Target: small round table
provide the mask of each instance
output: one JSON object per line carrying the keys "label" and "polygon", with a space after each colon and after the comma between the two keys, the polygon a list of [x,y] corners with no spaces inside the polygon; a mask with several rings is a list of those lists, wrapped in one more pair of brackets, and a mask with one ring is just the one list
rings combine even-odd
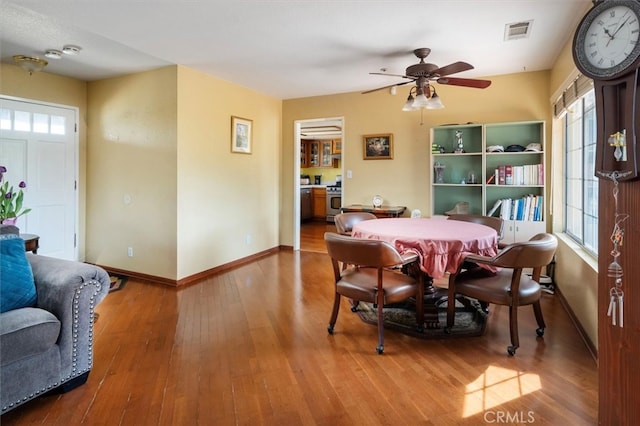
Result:
{"label": "small round table", "polygon": [[34,234],[20,234],[20,237],[24,240],[25,244],[25,251],[30,252],[37,254],[37,253],[39,246],[39,236]]}

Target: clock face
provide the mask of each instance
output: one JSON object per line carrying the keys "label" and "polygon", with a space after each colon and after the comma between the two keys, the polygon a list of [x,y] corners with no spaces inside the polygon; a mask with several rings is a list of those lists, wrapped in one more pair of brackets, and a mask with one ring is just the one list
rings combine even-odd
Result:
{"label": "clock face", "polygon": [[640,3],[634,0],[611,0],[600,3],[590,10],[579,25],[574,41],[574,58],[579,69],[586,75],[593,78],[614,78],[626,72],[633,66],[640,55],[640,19]]}

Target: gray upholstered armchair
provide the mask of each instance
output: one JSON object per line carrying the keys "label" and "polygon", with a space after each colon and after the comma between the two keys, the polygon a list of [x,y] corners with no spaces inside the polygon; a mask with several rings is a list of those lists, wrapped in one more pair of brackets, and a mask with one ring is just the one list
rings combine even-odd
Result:
{"label": "gray upholstered armchair", "polygon": [[34,398],[55,389],[66,392],[86,382],[93,363],[93,334],[94,308],[109,292],[109,276],[103,269],[89,264],[57,259],[39,255],[26,254],[32,269],[37,293],[36,306],[10,310],[0,314],[0,386],[1,412],[4,413]]}

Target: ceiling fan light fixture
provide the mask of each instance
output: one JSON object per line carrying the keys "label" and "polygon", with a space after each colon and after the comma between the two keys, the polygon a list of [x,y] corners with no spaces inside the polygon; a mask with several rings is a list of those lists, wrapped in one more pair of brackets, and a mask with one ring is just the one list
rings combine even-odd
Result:
{"label": "ceiling fan light fixture", "polygon": [[410,92],[406,102],[403,107],[402,110],[403,111],[412,111],[416,109],[413,107],[414,99],[411,92]]}
{"label": "ceiling fan light fixture", "polygon": [[426,97],[424,93],[419,93],[416,97],[412,105],[414,109],[425,108],[429,105],[429,101],[427,97]]}
{"label": "ceiling fan light fixture", "polygon": [[440,109],[444,108],[444,105],[441,100],[434,88],[432,86],[433,92],[433,93],[429,99],[428,98],[428,103],[426,107],[426,109]]}
{"label": "ceiling fan light fixture", "polygon": [[22,55],[14,55],[13,58],[15,63],[22,68],[27,71],[28,71],[31,76],[34,72],[42,71],[48,63],[46,60],[39,58],[30,56]]}

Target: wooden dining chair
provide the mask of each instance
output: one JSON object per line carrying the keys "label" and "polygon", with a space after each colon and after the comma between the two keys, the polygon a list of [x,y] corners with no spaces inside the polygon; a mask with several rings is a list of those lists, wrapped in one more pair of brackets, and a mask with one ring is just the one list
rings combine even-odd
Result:
{"label": "wooden dining chair", "polygon": [[[324,237],[328,253],[331,258],[334,274],[334,286],[335,292],[333,308],[328,328],[329,334],[333,334],[342,296],[349,298],[353,301],[351,310],[355,312],[359,302],[373,303],[377,310],[378,342],[376,349],[378,354],[382,354],[384,350],[384,305],[399,302],[414,297],[416,301],[416,328],[422,331],[424,322],[423,300],[424,288],[424,280],[419,273],[416,278],[388,268],[403,264],[405,260],[391,243],[378,240],[359,239],[335,233],[327,232]],[[349,265],[346,269],[342,269],[341,264]]]}
{"label": "wooden dining chair", "polygon": [[453,214],[448,216],[448,220],[455,220],[475,223],[484,225],[495,229],[498,235],[498,241],[502,240],[504,235],[504,224],[503,219],[498,217],[488,216],[469,214]]}
{"label": "wooden dining chair", "polygon": [[337,232],[343,235],[351,235],[353,227],[356,223],[366,220],[378,219],[373,213],[365,212],[346,212],[338,214],[334,217],[335,224],[337,229]]}
{"label": "wooden dining chair", "polygon": [[[483,264],[498,268],[498,272],[492,272],[479,266],[453,275],[449,283],[448,300],[455,300],[455,294],[463,295],[485,303],[490,303],[509,306],[509,317],[511,344],[507,349],[509,355],[514,355],[519,345],[517,313],[519,306],[532,305],[538,327],[536,331],[538,336],[542,337],[546,328],[540,304],[541,288],[539,282],[542,268],[550,263],[554,256],[557,246],[557,238],[549,233],[539,233],[526,242],[513,243],[507,246],[495,256],[489,257],[473,254],[466,255],[465,259],[478,265]],[[447,314],[447,328],[452,327],[455,316],[455,303],[449,303]],[[526,268],[534,268],[531,277],[522,270]]]}

